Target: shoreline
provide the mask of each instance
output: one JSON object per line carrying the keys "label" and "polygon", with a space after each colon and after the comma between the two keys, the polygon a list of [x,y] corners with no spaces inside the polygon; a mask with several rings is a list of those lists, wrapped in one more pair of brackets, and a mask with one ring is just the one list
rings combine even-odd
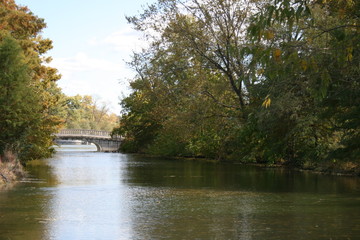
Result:
{"label": "shoreline", "polygon": [[328,175],[339,176],[360,177],[360,165],[353,162],[339,162],[327,163],[323,162],[315,163],[310,163],[306,162],[301,166],[291,166],[285,163],[275,163],[271,164],[263,163],[256,163],[236,161],[224,160],[214,159],[199,157],[178,157],[162,156],[154,155],[143,153],[127,153],[129,154],[138,155],[153,158],[176,159],[180,160],[197,161],[209,162],[218,163],[223,163],[238,164],[246,166],[256,166],[262,168],[285,168],[296,171],[303,172],[310,172],[316,174]]}
{"label": "shoreline", "polygon": [[[301,166],[290,166],[285,164],[277,163],[273,164],[259,163],[251,163],[232,161],[225,161],[213,159],[196,157],[166,157],[153,155],[149,154],[135,153],[130,153],[128,154],[139,155],[152,158],[157,158],[172,159],[192,161],[199,161],[217,163],[221,163],[240,164],[246,166],[256,166],[262,168],[285,168],[296,171],[303,172],[308,172],[316,174],[339,176],[360,177],[360,165],[356,164],[352,162],[334,163],[305,163]],[[0,161],[0,187],[11,185],[17,182],[26,176],[24,168],[18,160],[13,158],[8,161]]]}

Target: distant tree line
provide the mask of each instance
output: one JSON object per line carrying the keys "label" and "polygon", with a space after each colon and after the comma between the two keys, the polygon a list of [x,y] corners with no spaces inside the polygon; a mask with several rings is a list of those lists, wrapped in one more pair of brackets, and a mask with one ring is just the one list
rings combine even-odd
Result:
{"label": "distant tree line", "polygon": [[110,112],[109,108],[105,102],[101,102],[91,96],[86,95],[84,96],[79,95],[73,96],[66,96],[64,95],[61,100],[62,104],[61,112],[59,110],[59,114],[64,121],[64,125],[63,128],[70,129],[78,129],[97,130],[112,131],[114,127],[118,125],[119,120],[119,116],[111,112]]}
{"label": "distant tree line", "polygon": [[314,166],[320,163],[334,164],[340,161],[359,165],[360,158],[360,15],[360,1],[349,0],[162,0],[150,6],[139,16],[128,17],[128,21],[138,30],[143,32],[152,45],[142,51],[134,54],[130,66],[138,73],[131,82],[132,94],[122,100],[123,113],[120,124],[115,132],[127,137],[121,147],[123,151],[151,153],[163,156],[188,156],[247,162],[279,163],[297,166]]}

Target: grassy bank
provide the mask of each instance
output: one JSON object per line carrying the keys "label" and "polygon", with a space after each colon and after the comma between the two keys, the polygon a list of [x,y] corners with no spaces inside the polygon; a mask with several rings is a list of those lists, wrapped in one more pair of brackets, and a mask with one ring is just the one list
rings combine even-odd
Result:
{"label": "grassy bank", "polygon": [[6,184],[14,182],[20,179],[25,176],[25,171],[23,167],[18,160],[16,156],[16,155],[11,152],[7,151],[1,156],[0,157],[0,184]]}

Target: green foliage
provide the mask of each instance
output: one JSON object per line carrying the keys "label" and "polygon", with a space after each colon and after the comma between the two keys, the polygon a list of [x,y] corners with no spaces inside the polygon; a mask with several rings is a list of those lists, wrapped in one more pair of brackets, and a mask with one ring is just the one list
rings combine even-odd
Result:
{"label": "green foliage", "polygon": [[0,119],[0,153],[7,151],[19,152],[21,158],[32,156],[37,156],[36,149],[42,150],[43,143],[33,140],[40,139],[44,139],[36,134],[47,134],[38,131],[41,126],[42,111],[41,104],[41,100],[36,93],[37,89],[32,84],[29,70],[26,64],[23,52],[16,40],[10,37],[5,37],[0,44],[0,90],[2,93],[0,96],[0,110],[1,114]]}
{"label": "green foliage", "polygon": [[20,47],[14,39],[10,37],[5,37],[0,44],[0,90],[2,94],[0,96],[0,110],[1,114],[0,127],[1,136],[0,143],[0,152],[4,152],[6,148],[14,148],[18,146],[20,142],[25,140],[28,135],[30,130],[28,122],[35,122],[38,117],[39,109],[39,104],[33,89],[31,87],[31,81],[28,69],[25,63],[25,58]]}
{"label": "green foliage", "polygon": [[[335,1],[325,2],[320,1],[310,6],[304,1],[271,1],[263,11],[257,14],[256,19],[250,29],[250,35],[261,34],[256,43],[262,45],[271,50],[272,54],[265,55],[262,87],[271,98],[271,107],[258,112],[261,126],[265,126],[266,136],[276,140],[275,143],[280,143],[279,147],[271,148],[271,152],[297,165],[301,164],[305,161],[315,162],[322,158],[330,160],[335,156],[332,152],[338,152],[347,149],[345,141],[339,142],[339,135],[346,136],[355,133],[355,140],[358,126],[354,125],[355,129],[348,131],[341,127],[355,115],[350,114],[341,120],[337,117],[343,110],[347,111],[348,106],[339,108],[339,104],[345,100],[347,95],[358,91],[356,86],[359,79],[354,75],[358,70],[358,64],[353,61],[353,49],[360,47],[356,43],[359,39],[356,33],[359,23],[358,18],[349,11],[347,17],[341,17],[336,13],[339,9],[334,8]],[[356,94],[352,94],[351,107],[356,109],[358,105]],[[357,161],[359,157],[352,145],[352,157],[346,160]],[[270,40],[263,33],[267,31],[272,31],[273,36]],[[337,154],[338,159],[345,159],[345,154]],[[271,21],[263,22],[265,16],[271,18]],[[346,9],[344,5],[341,12],[346,15]],[[355,84],[350,91],[349,85]],[[341,90],[340,86],[348,86]],[[275,26],[281,30],[275,30]],[[260,113],[265,111],[265,115]]]}
{"label": "green foliage", "polygon": [[360,3],[351,0],[335,1],[298,1],[292,0],[248,1],[246,5],[240,1],[173,1],[162,0],[138,17],[127,18],[139,30],[157,33],[146,37],[153,40],[151,47],[136,55],[130,64],[138,73],[131,85],[134,93],[122,101],[124,112],[118,131],[127,138],[123,150],[141,151],[160,155],[206,157],[251,162],[279,163],[300,166],[306,163],[331,162],[336,159],[356,162],[360,160],[359,122],[360,104],[359,62],[360,26],[358,15]]}
{"label": "green foliage", "polygon": [[56,81],[61,77],[57,74],[57,70],[47,66],[51,59],[42,55],[52,48],[51,40],[41,38],[40,33],[45,26],[44,20],[33,15],[28,8],[17,6],[13,0],[4,0],[0,2],[0,27],[1,61],[0,86],[1,90],[0,103],[0,156],[3,155],[5,150],[11,151],[18,155],[22,162],[35,158],[42,158],[50,156],[52,152],[51,146],[53,145],[53,134],[59,129],[61,122],[56,113],[59,104],[60,90],[57,86]]}

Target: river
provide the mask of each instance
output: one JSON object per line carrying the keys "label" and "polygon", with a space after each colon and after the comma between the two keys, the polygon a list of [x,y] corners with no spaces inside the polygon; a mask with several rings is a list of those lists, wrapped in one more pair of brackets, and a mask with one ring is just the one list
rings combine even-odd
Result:
{"label": "river", "polygon": [[73,240],[162,239],[220,239],[262,240],[277,239],[360,239],[360,179],[355,177],[330,176],[279,169],[265,169],[252,166],[183,160],[171,160],[116,153],[105,153],[93,152],[91,146],[63,146],[53,158],[40,161],[35,161],[28,165],[29,178],[9,189],[0,189],[0,240]]}

